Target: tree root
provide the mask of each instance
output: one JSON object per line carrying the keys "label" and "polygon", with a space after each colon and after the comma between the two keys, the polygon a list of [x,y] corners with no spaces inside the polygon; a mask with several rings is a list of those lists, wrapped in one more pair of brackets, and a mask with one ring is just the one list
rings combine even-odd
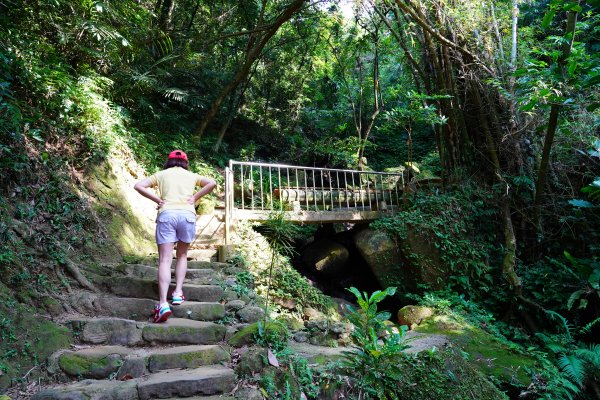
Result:
{"label": "tree root", "polygon": [[94,292],[100,292],[81,272],[79,268],[73,261],[66,257],[65,262],[61,263],[74,279],[82,286]]}

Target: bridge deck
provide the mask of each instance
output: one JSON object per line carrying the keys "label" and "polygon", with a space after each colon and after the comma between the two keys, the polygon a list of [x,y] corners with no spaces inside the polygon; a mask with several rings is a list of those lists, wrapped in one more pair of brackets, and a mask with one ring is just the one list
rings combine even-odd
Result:
{"label": "bridge deck", "polygon": [[[383,216],[391,214],[391,210],[380,211],[375,210],[349,209],[347,210],[321,211],[310,211],[306,210],[292,211],[284,211],[282,212],[286,220],[294,222],[312,223],[339,222],[348,222],[369,221],[374,220]],[[273,211],[269,210],[246,210],[236,209],[234,212],[234,219],[244,220],[263,221],[268,220]]]}

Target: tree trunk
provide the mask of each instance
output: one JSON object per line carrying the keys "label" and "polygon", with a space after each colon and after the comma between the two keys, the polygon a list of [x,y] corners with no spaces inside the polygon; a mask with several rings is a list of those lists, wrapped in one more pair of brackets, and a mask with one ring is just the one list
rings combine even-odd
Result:
{"label": "tree trunk", "polygon": [[161,30],[165,32],[171,30],[171,25],[172,15],[174,8],[175,4],[175,0],[162,0],[162,6],[160,12],[159,18],[158,25]]}
{"label": "tree trunk", "polygon": [[218,112],[223,102],[230,93],[247,77],[252,66],[261,53],[264,47],[284,23],[286,22],[299,10],[306,0],[294,0],[277,18],[269,30],[267,30],[257,42],[247,50],[245,62],[237,72],[234,77],[223,89],[219,95],[213,102],[210,108],[194,134],[199,138],[201,138],[206,128]]}
{"label": "tree trunk", "polygon": [[[536,229],[539,231],[541,227],[541,223],[540,218],[542,201],[544,193],[549,162],[552,147],[555,134],[558,124],[558,120],[561,104],[554,103],[551,107],[547,131],[545,139],[535,188],[534,207]],[[577,12],[571,10],[568,14],[565,36],[570,35],[569,41],[562,46],[562,54],[558,61],[558,66],[561,71],[564,67],[568,57],[569,57],[574,39],[577,19]]]}

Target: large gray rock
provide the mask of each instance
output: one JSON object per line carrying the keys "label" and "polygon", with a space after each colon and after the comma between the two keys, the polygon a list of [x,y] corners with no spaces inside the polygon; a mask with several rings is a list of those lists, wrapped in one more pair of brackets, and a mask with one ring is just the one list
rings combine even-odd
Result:
{"label": "large gray rock", "polygon": [[267,349],[260,347],[251,347],[245,351],[241,352],[238,363],[235,367],[237,375],[242,377],[252,375],[259,373],[268,366],[267,361]]}
{"label": "large gray rock", "polygon": [[302,252],[302,260],[305,265],[319,273],[325,275],[335,275],[342,271],[349,257],[349,252],[345,247],[338,243],[328,239],[324,239],[313,243],[306,247]]}
{"label": "large gray rock", "polygon": [[149,324],[143,327],[143,339],[149,342],[162,343],[208,344],[213,344],[223,340],[226,330],[225,326],[210,322],[186,320],[187,319],[171,318],[167,322],[159,324]]}
{"label": "large gray rock", "polygon": [[147,372],[146,365],[146,357],[138,355],[132,355],[127,357],[123,360],[123,364],[117,373],[116,378],[118,380],[124,380],[124,378],[136,378],[141,377]]}
{"label": "large gray rock", "polygon": [[374,274],[381,287],[385,287],[398,285],[396,278],[403,264],[400,252],[396,243],[386,232],[372,229],[365,229],[358,232],[354,237],[356,246]]}
{"label": "large gray rock", "polygon": [[357,233],[354,237],[356,246],[374,274],[380,286],[384,288],[392,286],[400,287],[401,291],[418,292],[422,290],[418,285],[425,284],[434,289],[441,289],[447,280],[448,273],[442,265],[439,251],[428,237],[409,230],[406,239],[398,242],[394,241],[385,231],[367,228]]}
{"label": "large gray rock", "polygon": [[247,306],[236,312],[238,316],[242,322],[248,323],[252,323],[257,322],[263,319],[265,314],[264,310],[260,307],[254,306]]}
{"label": "large gray rock", "polygon": [[134,380],[126,381],[118,381],[104,380],[100,381],[94,380],[86,380],[71,385],[58,387],[42,391],[37,393],[32,396],[32,400],[138,400],[138,393],[137,384]]}
{"label": "large gray rock", "polygon": [[142,331],[138,326],[136,321],[114,318],[100,318],[83,321],[84,325],[81,335],[81,341],[96,344],[106,344],[134,346],[142,343]]}
{"label": "large gray rock", "polygon": [[139,380],[138,387],[139,400],[159,398],[180,397],[188,397],[201,394],[206,395],[228,392],[235,386],[235,375],[232,370],[224,367],[216,366],[202,367],[190,370],[182,370],[168,371],[152,374],[147,378]]}

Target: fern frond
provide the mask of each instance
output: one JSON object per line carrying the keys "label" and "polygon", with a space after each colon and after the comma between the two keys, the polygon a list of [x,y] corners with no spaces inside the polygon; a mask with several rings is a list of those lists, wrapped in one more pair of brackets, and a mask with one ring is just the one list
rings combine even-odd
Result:
{"label": "fern frond", "polygon": [[585,291],[581,289],[572,293],[568,300],[567,305],[567,309],[570,310],[571,310],[572,307],[576,300],[578,300],[585,292]]}
{"label": "fern frond", "polygon": [[582,359],[575,355],[561,354],[558,359],[558,364],[561,370],[566,374],[569,379],[580,387],[583,387],[586,375],[586,368],[585,364]]}
{"label": "fern frond", "polygon": [[589,333],[592,327],[598,323],[600,323],[600,317],[599,317],[587,324],[583,327],[580,329],[580,333],[585,334]]}
{"label": "fern frond", "polygon": [[579,357],[584,360],[590,364],[600,372],[600,344],[590,344],[588,348],[580,348],[576,349],[574,353]]}
{"label": "fern frond", "polygon": [[561,322],[567,336],[570,340],[572,337],[572,333],[573,327],[563,316],[556,312],[551,310],[546,310],[546,313],[550,319]]}

